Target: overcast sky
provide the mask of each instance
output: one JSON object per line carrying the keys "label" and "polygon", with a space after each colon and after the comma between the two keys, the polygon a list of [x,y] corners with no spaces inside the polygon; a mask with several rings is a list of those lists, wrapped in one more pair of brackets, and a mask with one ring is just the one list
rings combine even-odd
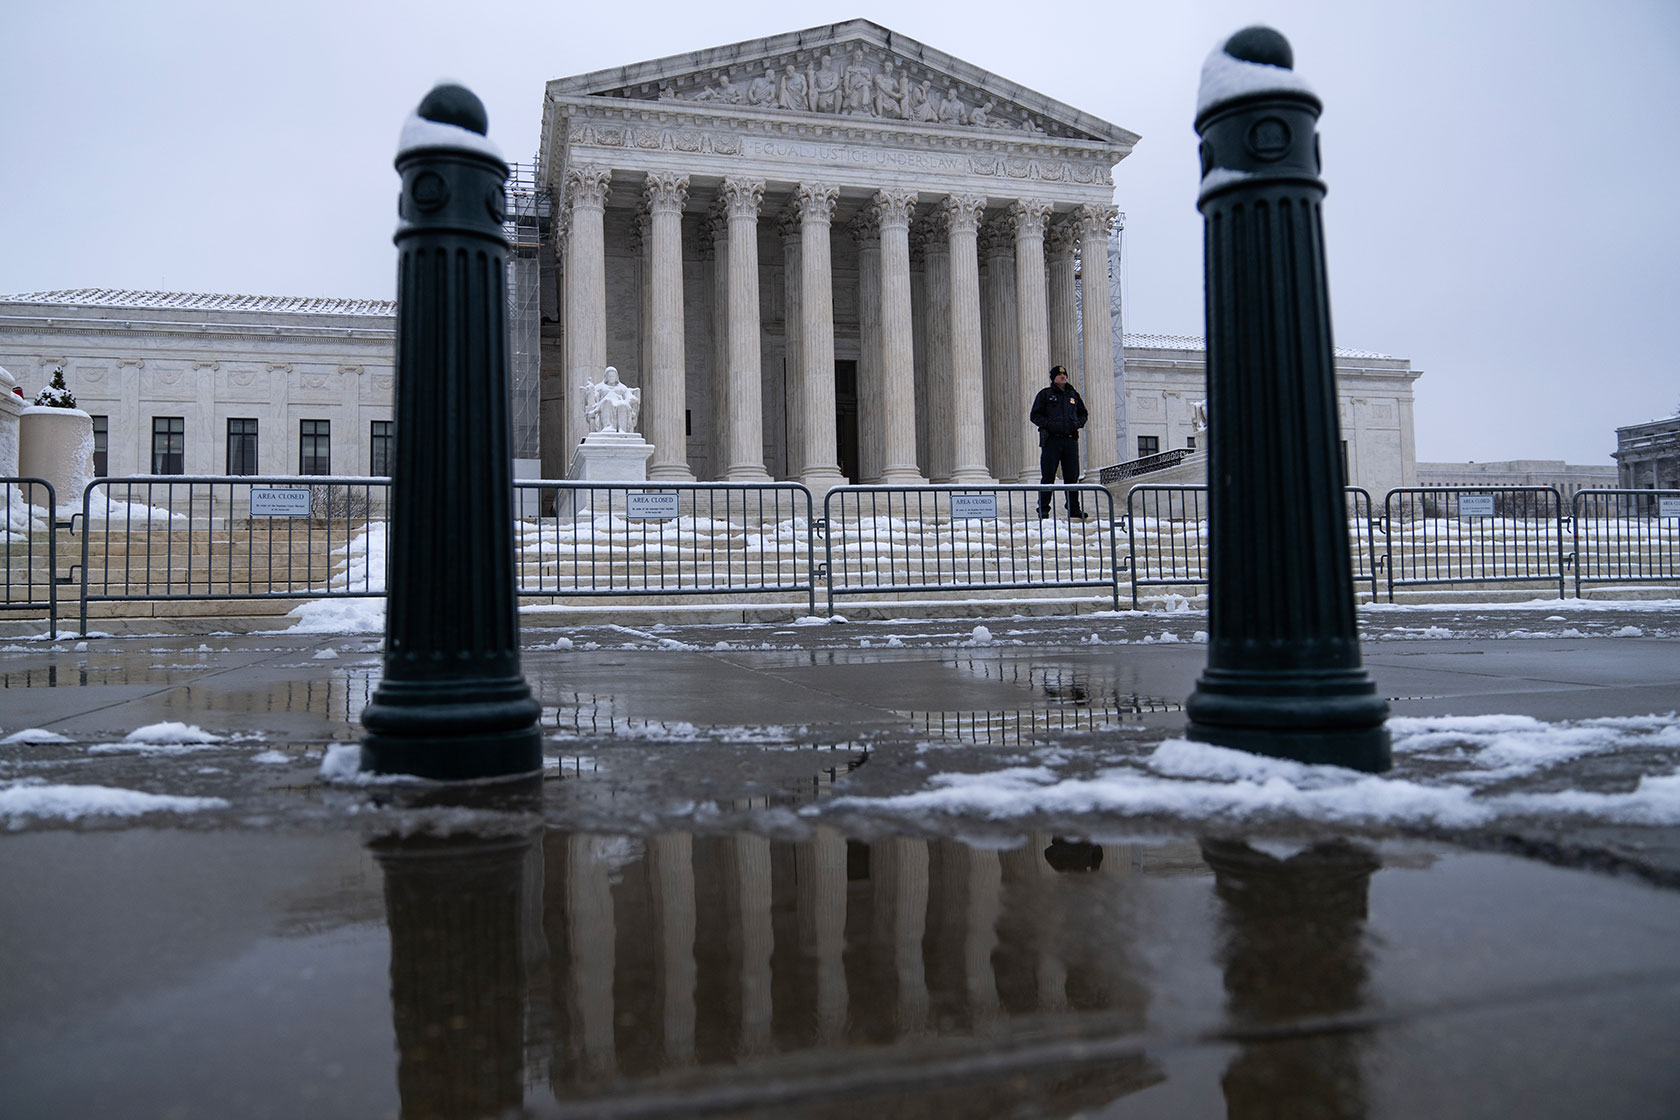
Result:
{"label": "overcast sky", "polygon": [[1204,334],[1193,106],[1201,61],[1218,40],[1246,24],[1271,23],[1293,42],[1297,69],[1321,94],[1329,272],[1337,343],[1408,358],[1424,375],[1416,384],[1417,455],[1424,460],[1547,458],[1608,464],[1616,427],[1680,411],[1674,304],[1680,297],[1680,241],[1674,197],[1680,178],[1680,4],[1672,0],[1418,0],[1380,5],[1328,0],[996,6],[972,3],[825,6],[758,2],[468,5],[302,0],[281,4],[15,0],[0,11],[0,293],[84,287],[389,298],[394,294],[395,142],[402,118],[439,77],[469,84],[488,105],[492,137],[513,161],[534,158],[545,80],[862,16],[1142,135],[1135,152],[1115,168],[1116,202],[1125,212],[1127,330]]}

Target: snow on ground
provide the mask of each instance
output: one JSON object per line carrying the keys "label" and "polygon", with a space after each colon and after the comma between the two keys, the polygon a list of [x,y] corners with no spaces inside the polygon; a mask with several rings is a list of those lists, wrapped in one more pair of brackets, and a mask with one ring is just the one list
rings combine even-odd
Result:
{"label": "snow on ground", "polygon": [[0,744],[64,744],[73,741],[62,735],[45,729],[35,728],[28,728],[11,733],[0,739]]}
{"label": "snow on ground", "polygon": [[[1385,776],[1271,758],[1180,739],[1166,739],[1147,753],[1089,773],[1069,774],[1064,769],[1080,752],[1039,751],[1035,763],[979,773],[942,773],[917,792],[887,797],[836,797],[822,811],[841,809],[898,817],[977,816],[992,820],[1077,813],[1189,819],[1208,826],[1311,822],[1360,827],[1483,827],[1506,820],[1564,820],[1629,825],[1680,825],[1680,714],[1606,718],[1550,724],[1521,715],[1391,719],[1396,767]],[[1533,790],[1517,783],[1542,784],[1585,757],[1611,755],[1645,772],[1624,775],[1609,789]]]}
{"label": "snow on ground", "polygon": [[25,779],[0,789],[0,817],[11,829],[19,829],[29,820],[52,819],[74,821],[92,817],[132,817],[158,812],[187,813],[230,807],[223,798],[161,795],[108,786],[49,784],[33,779]]}

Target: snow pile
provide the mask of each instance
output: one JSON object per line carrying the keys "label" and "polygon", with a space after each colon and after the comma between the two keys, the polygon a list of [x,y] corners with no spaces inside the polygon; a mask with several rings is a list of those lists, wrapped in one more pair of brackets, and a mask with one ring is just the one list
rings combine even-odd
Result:
{"label": "snow pile", "polygon": [[159,795],[121,788],[92,785],[47,784],[35,779],[26,779],[0,789],[0,816],[12,829],[21,828],[27,820],[52,819],[74,821],[89,817],[134,817],[158,812],[186,813],[230,807],[222,798]]}
{"label": "snow pile", "polygon": [[222,737],[206,732],[195,726],[173,721],[149,725],[132,731],[119,743],[98,744],[89,748],[89,754],[135,753],[144,754],[181,754],[213,747],[224,742]]}
{"label": "snow pile", "polygon": [[361,633],[383,633],[385,627],[386,601],[378,598],[312,600],[297,607],[288,616],[298,620],[285,632],[292,633],[325,633],[338,634]]}
{"label": "snow pile", "polygon": [[[975,816],[998,820],[1041,815],[1092,814],[1183,819],[1214,826],[1321,823],[1352,827],[1481,828],[1501,821],[1567,818],[1628,825],[1680,825],[1680,716],[1668,715],[1595,719],[1553,725],[1522,716],[1390,720],[1398,765],[1389,775],[1372,775],[1327,765],[1310,765],[1178,739],[1163,741],[1148,754],[1085,776],[1065,776],[1066,754],[1040,754],[1039,764],[983,773],[948,773],[935,776],[922,791],[880,798],[836,797],[827,806],[911,818],[935,814]],[[1584,790],[1533,792],[1491,789],[1492,783],[1543,774],[1560,763],[1613,752],[1620,760],[1647,759],[1632,789]]]}
{"label": "snow pile", "polygon": [[9,744],[22,744],[33,745],[70,743],[72,740],[60,734],[39,728],[26,728],[0,738],[0,745]]}

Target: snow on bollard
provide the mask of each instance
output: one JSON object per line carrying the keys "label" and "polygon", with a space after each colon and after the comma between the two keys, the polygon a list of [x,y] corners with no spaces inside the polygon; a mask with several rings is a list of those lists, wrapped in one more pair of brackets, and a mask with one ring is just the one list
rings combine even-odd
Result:
{"label": "snow on bollard", "polygon": [[1322,103],[1292,68],[1292,51],[1285,37],[1268,27],[1251,27],[1234,34],[1209,56],[1203,68],[1196,127],[1202,139],[1200,209],[1204,216],[1209,434],[1210,634],[1208,664],[1187,704],[1191,738],[1261,754],[1370,771],[1389,769],[1388,707],[1362,665],[1352,584],[1321,215],[1324,194],[1316,126]]}

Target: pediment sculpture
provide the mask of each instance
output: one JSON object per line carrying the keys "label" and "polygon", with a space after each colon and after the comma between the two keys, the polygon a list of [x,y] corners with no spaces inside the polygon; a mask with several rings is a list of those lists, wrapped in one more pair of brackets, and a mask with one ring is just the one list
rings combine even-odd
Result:
{"label": "pediment sculpture", "polygon": [[[997,98],[928,67],[853,43],[837,56],[838,48],[806,51],[660,81],[657,96],[660,101],[686,101],[772,110],[1047,135],[1071,135],[1063,125],[1015,105],[1000,105]],[[602,95],[635,98],[639,94],[621,88]]]}

